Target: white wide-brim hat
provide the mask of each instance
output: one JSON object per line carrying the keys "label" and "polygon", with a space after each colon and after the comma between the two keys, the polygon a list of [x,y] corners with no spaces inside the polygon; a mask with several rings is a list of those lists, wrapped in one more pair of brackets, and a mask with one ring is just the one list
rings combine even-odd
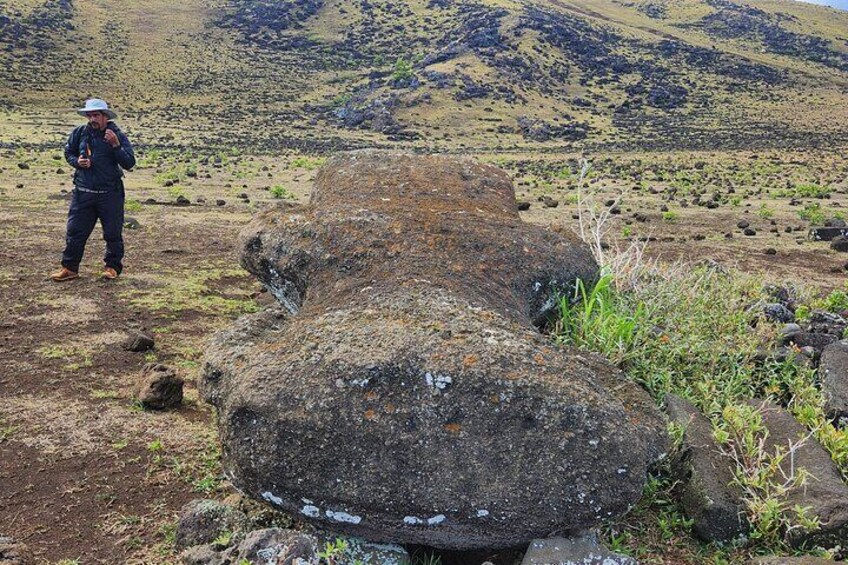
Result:
{"label": "white wide-brim hat", "polygon": [[92,98],[85,101],[85,107],[77,110],[80,115],[85,116],[89,112],[99,111],[104,113],[109,119],[115,119],[116,115],[114,111],[110,110],[107,103],[101,99]]}

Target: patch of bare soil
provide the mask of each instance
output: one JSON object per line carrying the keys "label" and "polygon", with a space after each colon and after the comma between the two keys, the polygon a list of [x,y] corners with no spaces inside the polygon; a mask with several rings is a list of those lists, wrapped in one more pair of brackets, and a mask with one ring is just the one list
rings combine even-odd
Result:
{"label": "patch of bare soil", "polygon": [[[210,410],[197,400],[195,381],[206,335],[251,307],[256,285],[238,266],[234,235],[249,216],[246,206],[174,208],[148,207],[135,214],[142,227],[124,232],[127,245],[126,270],[116,282],[99,279],[103,246],[99,225],[91,237],[79,280],[56,285],[47,276],[58,267],[63,241],[67,202],[45,198],[57,190],[33,174],[25,180],[36,185],[30,191],[3,186],[0,268],[0,533],[27,545],[39,564],[78,559],[80,563],[173,563],[171,541],[176,512],[190,499],[222,492],[227,488],[220,475]],[[144,364],[153,360],[174,366],[187,381],[186,402],[180,410],[157,413],[142,410],[133,400],[135,380]],[[146,353],[127,352],[121,346],[129,330],[140,330],[156,337],[156,349]]]}

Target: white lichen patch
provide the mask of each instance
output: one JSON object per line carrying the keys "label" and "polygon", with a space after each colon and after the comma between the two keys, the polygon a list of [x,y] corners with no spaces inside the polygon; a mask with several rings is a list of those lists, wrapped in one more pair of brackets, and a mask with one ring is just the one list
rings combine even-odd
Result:
{"label": "white lichen patch", "polygon": [[308,504],[304,505],[300,511],[303,515],[314,518],[320,517],[320,509],[314,505]]}
{"label": "white lichen patch", "polygon": [[442,514],[439,514],[428,519],[427,521],[427,525],[429,526],[433,526],[438,525],[446,521],[446,516]]}
{"label": "white lichen patch", "polygon": [[270,492],[266,491],[261,495],[263,499],[276,505],[281,506],[283,505],[283,501],[281,498],[274,495]]}
{"label": "white lichen patch", "polygon": [[420,518],[413,516],[408,516],[404,517],[403,522],[408,525],[420,525],[424,524],[424,520]]}
{"label": "white lichen patch", "polygon": [[426,383],[428,387],[433,388],[440,390],[446,389],[452,382],[452,377],[446,375],[442,375],[438,374],[434,375],[430,372],[426,372],[424,376]]}
{"label": "white lichen patch", "polygon": [[335,512],[337,511],[327,510],[324,514],[331,520],[337,522],[355,524],[359,524],[362,520],[361,516],[352,515],[346,512],[341,511]]}
{"label": "white lichen patch", "polygon": [[484,509],[481,509],[477,510],[476,515],[479,518],[481,518],[489,516],[489,511]]}

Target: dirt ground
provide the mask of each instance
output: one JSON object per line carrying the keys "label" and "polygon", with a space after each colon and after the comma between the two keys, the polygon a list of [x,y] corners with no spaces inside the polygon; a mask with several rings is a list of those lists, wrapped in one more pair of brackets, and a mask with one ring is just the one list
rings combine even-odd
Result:
{"label": "dirt ground", "polygon": [[[283,193],[305,202],[315,173],[313,162],[298,162],[293,156],[241,158],[250,166],[229,161],[218,167],[202,162],[176,186],[166,187],[168,172],[178,171],[181,163],[151,158],[127,177],[128,215],[138,221],[138,228],[125,230],[126,272],[114,282],[99,279],[103,246],[99,225],[89,243],[79,280],[58,285],[47,278],[59,265],[68,202],[59,191],[72,188],[66,164],[49,153],[6,151],[0,176],[0,525],[0,533],[26,544],[40,563],[175,563],[172,547],[176,515],[184,502],[206,496],[221,498],[231,492],[220,474],[212,412],[197,396],[196,384],[206,337],[241,314],[259,308],[264,298],[257,283],[238,266],[237,233],[257,208],[270,205]],[[807,239],[807,225],[784,200],[756,198],[715,209],[676,207],[676,218],[664,219],[659,207],[670,202],[648,191],[628,192],[627,183],[613,180],[596,186],[601,203],[623,192],[620,214],[611,219],[609,239],[651,237],[646,253],[672,262],[711,259],[773,280],[827,288],[844,286],[848,257]],[[145,411],[134,400],[134,384],[144,364],[159,361],[175,368],[187,381],[185,406],[169,413]],[[532,202],[526,221],[576,228],[575,204],[567,199],[568,189],[555,183],[541,186],[518,184],[518,198]],[[155,337],[154,350],[135,354],[120,347],[128,332],[139,330]],[[831,210],[846,206],[845,192],[834,191],[827,203]],[[563,200],[556,208],[543,207],[537,198],[546,194]],[[736,223],[747,218],[758,234],[744,237]],[[192,201],[188,206],[171,205],[180,194]],[[758,213],[766,203],[771,214]],[[527,176],[516,172],[517,183]]]}

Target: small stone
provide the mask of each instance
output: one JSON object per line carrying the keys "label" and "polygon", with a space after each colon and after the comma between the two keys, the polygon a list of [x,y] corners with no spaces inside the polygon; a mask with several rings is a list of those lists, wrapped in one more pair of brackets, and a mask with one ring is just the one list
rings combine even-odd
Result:
{"label": "small stone", "polygon": [[737,227],[740,229],[744,229],[749,227],[750,223],[746,220],[741,220],[737,223]]}
{"label": "small stone", "polygon": [[590,532],[578,537],[566,538],[560,537],[544,539],[536,539],[532,541],[520,565],[544,565],[577,563],[612,565],[638,565],[637,561],[630,557],[613,553],[599,543],[596,534]]}
{"label": "small stone", "polygon": [[140,228],[140,224],[136,218],[130,217],[125,217],[124,224],[124,228],[132,230]]}
{"label": "small stone", "polygon": [[144,367],[136,388],[137,392],[136,396],[143,406],[150,409],[161,410],[174,408],[182,404],[184,381],[173,369],[162,364],[150,363]]}
{"label": "small stone", "polygon": [[175,536],[174,545],[178,551],[189,547],[211,543],[224,532],[232,532],[245,528],[248,522],[247,518],[243,513],[229,505],[214,500],[198,499],[188,502],[181,510]]}
{"label": "small stone", "polygon": [[746,236],[752,236],[756,235],[757,231],[752,228],[749,227],[744,229],[743,234]]}
{"label": "small stone", "polygon": [[147,351],[153,348],[155,343],[152,337],[140,332],[131,332],[128,336],[122,346],[125,350],[135,352],[142,352]]}
{"label": "small stone", "polygon": [[772,248],[768,248],[764,250],[764,254],[769,255],[776,255],[777,253],[776,249]]}
{"label": "small stone", "polygon": [[844,236],[837,236],[831,240],[830,248],[838,252],[848,252],[848,239]]}
{"label": "small stone", "polygon": [[526,201],[520,201],[518,202],[517,203],[517,207],[519,211],[525,211],[530,209],[531,205],[531,203]]}
{"label": "small stone", "polygon": [[226,205],[226,201],[222,199],[217,199],[216,202],[216,206],[220,206],[218,207],[224,206]]}

